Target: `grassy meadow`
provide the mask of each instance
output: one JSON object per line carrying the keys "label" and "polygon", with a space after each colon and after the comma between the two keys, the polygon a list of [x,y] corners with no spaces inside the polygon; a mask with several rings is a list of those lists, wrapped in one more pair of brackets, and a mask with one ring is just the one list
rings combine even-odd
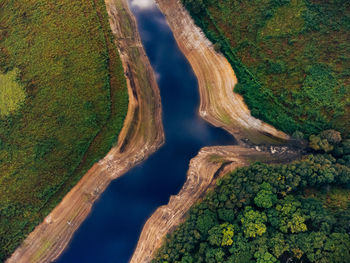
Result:
{"label": "grassy meadow", "polygon": [[0,262],[10,255],[25,237],[50,211],[95,162],[102,158],[116,142],[127,112],[128,96],[122,65],[110,31],[107,14],[103,0],[74,1],[68,0],[51,1],[43,0],[5,0],[0,2],[0,194]]}
{"label": "grassy meadow", "polygon": [[308,135],[332,128],[348,135],[350,128],[350,2],[346,0],[253,0],[249,1],[229,0],[182,0],[196,22],[215,45],[216,49],[221,50],[235,69],[239,82],[235,90],[243,95],[253,115],[290,134],[296,131],[300,131]]}
{"label": "grassy meadow", "polygon": [[14,70],[5,74],[0,74],[0,117],[5,117],[19,109],[25,100],[26,96],[25,90],[23,88],[16,80],[18,74],[18,70]]}

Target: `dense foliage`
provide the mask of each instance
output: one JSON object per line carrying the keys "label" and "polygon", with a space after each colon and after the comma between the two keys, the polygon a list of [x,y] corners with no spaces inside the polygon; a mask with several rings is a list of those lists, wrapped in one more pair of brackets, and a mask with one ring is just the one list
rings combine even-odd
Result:
{"label": "dense foliage", "polygon": [[271,165],[256,163],[248,167],[238,169],[219,180],[216,187],[207,194],[204,200],[192,207],[185,222],[171,234],[167,236],[166,242],[159,251],[153,262],[166,263],[244,263],[257,262],[261,263],[284,262],[303,262],[346,263],[350,261],[350,140],[345,140],[334,145],[334,150],[329,154],[322,153],[305,156],[301,159],[288,164]]}
{"label": "dense foliage", "polygon": [[350,129],[350,2],[346,0],[252,0],[248,1],[238,0],[182,0],[196,22],[215,45],[215,48],[221,50],[235,69],[239,82],[235,90],[243,95],[253,115],[289,133],[299,130],[308,135],[327,129],[334,128],[344,133],[348,133]]}
{"label": "dense foliage", "polygon": [[[68,0],[51,1],[43,0],[1,0],[0,5],[0,104],[0,262],[6,258],[26,235],[31,231],[81,177],[93,163],[102,158],[116,141],[127,111],[128,97],[122,65],[113,41],[103,0],[74,1]],[[3,103],[3,90],[14,100],[8,101],[9,105]],[[20,98],[21,89],[25,92]]]}

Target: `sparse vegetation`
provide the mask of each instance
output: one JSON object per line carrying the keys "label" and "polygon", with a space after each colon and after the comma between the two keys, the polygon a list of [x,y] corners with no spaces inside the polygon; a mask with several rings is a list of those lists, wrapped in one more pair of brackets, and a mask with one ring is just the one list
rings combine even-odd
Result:
{"label": "sparse vegetation", "polygon": [[[0,262],[10,255],[23,239],[51,210],[91,166],[95,162],[104,156],[116,141],[127,111],[128,97],[122,65],[111,34],[104,2],[100,0],[76,1],[61,0],[56,2],[32,0],[26,1],[14,1],[6,0],[0,2],[0,105],[1,109],[0,124]],[[7,113],[3,115],[3,89],[18,101],[6,107]],[[4,81],[8,84],[2,85]]]}

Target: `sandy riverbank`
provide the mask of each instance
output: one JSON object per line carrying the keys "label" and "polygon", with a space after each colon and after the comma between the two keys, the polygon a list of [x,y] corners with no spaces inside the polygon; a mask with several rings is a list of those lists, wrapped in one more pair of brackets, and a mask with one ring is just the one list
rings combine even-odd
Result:
{"label": "sandy riverbank", "polygon": [[161,117],[161,102],[158,88],[153,71],[144,51],[138,34],[134,17],[130,12],[127,5],[127,0],[105,0],[110,19],[111,26],[122,61],[128,85],[129,101],[128,113],[116,147],[111,150],[104,159],[94,165],[88,172],[64,198],[60,203],[30,235],[26,238],[22,244],[6,262],[10,263],[51,262],[57,258],[67,246],[74,233],[90,212],[93,205],[112,180],[118,178],[159,148],[164,143],[164,136]]}
{"label": "sandy riverbank", "polygon": [[[274,144],[282,142],[286,142],[290,139],[288,135],[261,121],[251,116],[250,112],[240,95],[233,92],[237,79],[231,66],[224,56],[216,52],[211,44],[193,21],[179,0],[156,0],[158,6],[165,16],[170,27],[180,48],[190,63],[198,80],[200,95],[200,105],[199,114],[207,121],[215,126],[223,128],[240,140],[247,139],[254,144]],[[300,153],[289,151],[272,154],[275,150],[265,152],[255,149],[238,146],[204,147],[196,157],[191,160],[186,182],[178,195],[171,197],[168,204],[158,208],[145,224],[130,263],[149,263],[153,255],[162,244],[164,237],[183,221],[186,214],[192,205],[200,199],[215,182],[215,178],[219,177],[239,167],[246,166],[252,161],[260,160],[261,161],[278,162],[295,159]]]}
{"label": "sandy riverbank", "polygon": [[211,42],[206,38],[201,30],[196,26],[188,13],[182,5],[180,0],[156,0],[161,11],[165,16],[170,27],[181,50],[189,61],[198,80],[201,101],[199,112],[202,118],[215,126],[223,128],[239,139],[248,139],[252,142],[257,144],[262,143],[277,143],[283,141],[288,140],[289,136],[282,132],[256,118],[252,117],[248,108],[244,102],[242,96],[233,92],[234,87],[237,82],[235,74],[231,66],[225,57],[215,51]]}

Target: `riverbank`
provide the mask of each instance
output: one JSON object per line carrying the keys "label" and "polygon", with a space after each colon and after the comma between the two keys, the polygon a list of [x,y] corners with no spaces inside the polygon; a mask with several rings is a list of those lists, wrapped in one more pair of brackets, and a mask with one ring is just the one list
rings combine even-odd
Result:
{"label": "riverbank", "polygon": [[181,3],[181,1],[173,0],[156,0],[161,11],[165,16],[170,27],[181,50],[189,61],[198,80],[201,101],[199,112],[202,118],[217,127],[222,127],[233,135],[238,139],[243,140],[247,139],[254,144],[274,144],[288,141],[290,139],[288,135],[261,121],[251,116],[250,112],[242,97],[238,94],[232,91],[237,81],[235,74],[231,66],[224,56],[216,52],[212,44],[195,24],[190,16]]}
{"label": "riverbank", "polygon": [[[246,142],[265,145],[286,143],[291,139],[288,135],[261,121],[252,117],[248,108],[240,95],[232,92],[237,80],[235,74],[231,66],[223,55],[216,52],[211,44],[200,30],[194,23],[180,1],[172,0],[156,0],[159,8],[164,15],[174,35],[178,45],[190,63],[197,78],[200,94],[200,106],[199,113],[201,117],[216,127],[220,127],[226,130],[239,140],[241,144],[247,146]],[[143,228],[139,241],[130,262],[135,263],[146,263],[150,262],[154,254],[162,244],[165,236],[184,220],[186,214],[192,205],[203,197],[209,188],[215,185],[215,179],[239,167],[250,165],[251,161],[281,162],[293,159],[299,156],[298,151],[294,152],[282,147],[277,150],[267,147],[262,151],[259,147],[251,148],[245,148],[241,146],[204,147],[196,157],[191,160],[186,182],[178,195],[171,197],[168,204],[157,209],[148,220]]]}
{"label": "riverbank", "polygon": [[139,37],[134,16],[130,13],[126,0],[105,0],[111,26],[122,61],[127,81],[129,100],[128,113],[122,130],[119,136],[118,143],[107,155],[104,159],[95,164],[70,192],[63,199],[60,203],[26,239],[6,262],[50,262],[56,260],[67,246],[74,233],[89,214],[94,203],[112,180],[117,178],[158,149],[164,143],[164,136],[162,124],[161,102],[158,88],[152,68],[144,51]]}
{"label": "riverbank", "polygon": [[155,252],[160,248],[164,241],[164,237],[185,220],[185,217],[191,206],[201,199],[209,189],[214,187],[216,180],[231,171],[240,167],[247,166],[252,162],[258,161],[272,163],[286,162],[299,156],[297,152],[287,151],[283,153],[271,154],[265,151],[260,151],[254,148],[247,148],[240,146],[215,146],[213,147],[206,147],[202,148],[196,157],[191,160],[187,176],[187,180],[180,192],[175,196],[170,197],[169,203],[157,209],[146,223],[143,229],[137,246],[130,263],[147,263],[151,262]]}

